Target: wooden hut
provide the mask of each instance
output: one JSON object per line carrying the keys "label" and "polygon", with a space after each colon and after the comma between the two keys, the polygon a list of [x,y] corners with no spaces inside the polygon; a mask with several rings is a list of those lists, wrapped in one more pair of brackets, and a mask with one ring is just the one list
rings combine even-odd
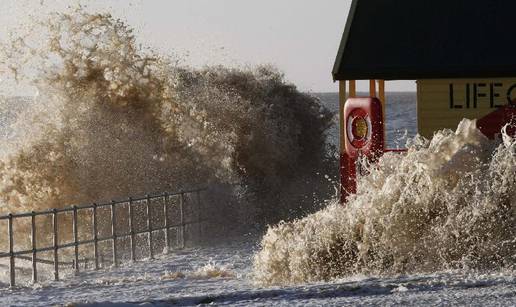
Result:
{"label": "wooden hut", "polygon": [[341,126],[341,154],[346,151],[346,130],[344,110],[347,99],[356,96],[356,80],[369,80],[371,97],[378,97],[385,111],[385,80],[417,80],[417,111],[418,131],[422,136],[431,137],[435,131],[444,128],[455,129],[462,118],[483,119],[484,131],[500,132],[500,126],[506,122],[509,113],[514,114],[516,103],[516,39],[513,35],[516,28],[516,1],[500,0],[430,0],[353,0],[333,71],[333,79],[339,81]]}

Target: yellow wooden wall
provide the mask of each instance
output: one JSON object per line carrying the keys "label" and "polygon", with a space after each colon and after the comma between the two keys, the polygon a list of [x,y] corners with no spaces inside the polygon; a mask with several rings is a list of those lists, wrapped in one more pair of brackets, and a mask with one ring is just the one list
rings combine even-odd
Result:
{"label": "yellow wooden wall", "polygon": [[461,79],[439,80],[417,80],[418,98],[417,108],[418,124],[418,132],[422,135],[428,138],[432,136],[435,131],[445,128],[455,129],[460,121],[464,118],[473,119],[482,117],[494,111],[499,106],[508,104],[510,99],[516,100],[516,78],[502,78],[498,79]]}

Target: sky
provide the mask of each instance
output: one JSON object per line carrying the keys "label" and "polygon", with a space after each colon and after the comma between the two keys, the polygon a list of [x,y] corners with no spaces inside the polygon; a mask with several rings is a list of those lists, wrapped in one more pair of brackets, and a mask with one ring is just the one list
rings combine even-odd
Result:
{"label": "sky", "polygon": [[[107,11],[124,20],[135,29],[138,40],[143,44],[164,53],[176,53],[186,64],[198,67],[217,64],[232,66],[253,66],[263,64],[272,64],[284,72],[287,80],[295,84],[303,91],[322,92],[334,92],[338,90],[337,84],[333,82],[331,72],[349,10],[351,0],[262,0],[258,1],[242,0],[101,0],[79,1],[51,0],[0,0],[0,10],[4,13],[0,17],[0,26],[4,29],[22,21],[30,15],[44,14],[51,11],[64,9],[68,6],[79,3],[94,11]],[[396,91],[415,90],[414,82],[402,81],[387,84],[387,90]],[[360,82],[359,90],[366,88],[367,82]]]}

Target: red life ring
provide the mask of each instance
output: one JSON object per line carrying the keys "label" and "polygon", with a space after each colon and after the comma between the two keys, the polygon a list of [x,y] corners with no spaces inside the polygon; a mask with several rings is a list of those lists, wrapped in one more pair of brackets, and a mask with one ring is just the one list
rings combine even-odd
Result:
{"label": "red life ring", "polygon": [[347,123],[347,134],[346,134],[351,145],[357,149],[361,149],[369,142],[371,138],[372,128],[371,119],[368,114],[364,109],[354,109],[348,116],[346,121]]}

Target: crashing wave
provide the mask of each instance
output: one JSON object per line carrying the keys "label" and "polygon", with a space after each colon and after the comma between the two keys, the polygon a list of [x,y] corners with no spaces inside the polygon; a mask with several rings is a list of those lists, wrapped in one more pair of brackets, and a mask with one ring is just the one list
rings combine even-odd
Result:
{"label": "crashing wave", "polygon": [[107,14],[92,14],[79,10],[52,14],[49,18],[35,22],[24,31],[14,33],[14,38],[1,49],[0,67],[4,77],[11,76],[21,83],[37,88],[38,94],[12,127],[17,137],[6,145],[10,149],[0,157],[0,213],[56,208],[68,205],[209,184],[226,184],[231,188],[237,185],[247,191],[280,191],[280,186],[288,186],[320,169],[329,160],[325,145],[325,133],[331,123],[332,114],[311,96],[300,92],[272,67],[263,66],[252,69],[232,69],[218,66],[195,69],[181,66],[167,57],[138,48],[131,28]]}
{"label": "crashing wave", "polygon": [[406,155],[386,154],[370,174],[359,179],[358,192],[343,207],[335,201],[323,210],[291,223],[282,223],[269,229],[261,243],[261,251],[255,256],[254,273],[257,282],[267,285],[299,283],[333,279],[355,274],[389,274],[429,272],[450,269],[487,269],[512,268],[516,262],[516,140],[504,133],[503,142],[487,140],[476,128],[475,121],[463,120],[455,133],[449,130],[440,131],[429,141],[419,137],[412,141]]}

